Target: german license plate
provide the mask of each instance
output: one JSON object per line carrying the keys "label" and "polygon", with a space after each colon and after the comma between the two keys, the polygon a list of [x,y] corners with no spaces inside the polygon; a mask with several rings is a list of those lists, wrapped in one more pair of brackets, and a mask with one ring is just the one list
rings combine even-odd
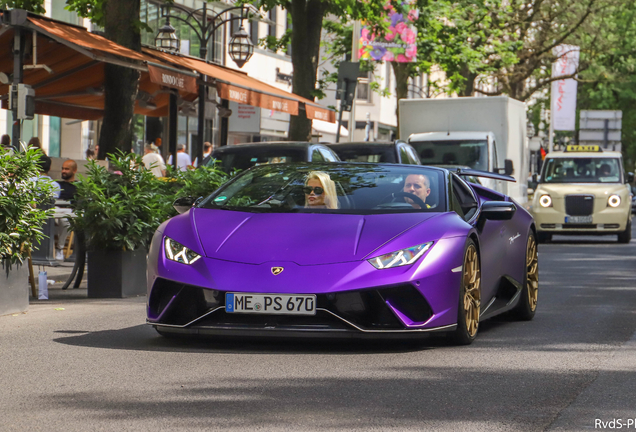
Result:
{"label": "german license plate", "polygon": [[226,312],[231,313],[246,313],[267,314],[290,315],[316,315],[316,295],[304,295],[294,294],[290,295],[280,294],[238,293],[226,293]]}
{"label": "german license plate", "polygon": [[566,216],[565,219],[565,223],[577,223],[579,224],[592,223],[592,216]]}

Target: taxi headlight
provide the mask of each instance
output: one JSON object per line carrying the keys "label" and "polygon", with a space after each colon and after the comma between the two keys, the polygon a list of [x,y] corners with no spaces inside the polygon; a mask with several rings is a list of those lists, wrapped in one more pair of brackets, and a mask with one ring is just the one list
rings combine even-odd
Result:
{"label": "taxi headlight", "polygon": [[608,199],[608,205],[611,207],[615,208],[619,206],[621,202],[621,199],[619,195],[611,195]]}
{"label": "taxi headlight", "polygon": [[552,205],[552,200],[550,196],[551,195],[544,194],[543,196],[542,194],[539,200],[540,205],[545,208],[553,206]]}
{"label": "taxi headlight", "polygon": [[433,242],[430,242],[415,246],[369,259],[367,261],[377,269],[384,269],[402,266],[411,264],[415,262],[432,246]]}
{"label": "taxi headlight", "polygon": [[177,242],[173,240],[166,236],[164,240],[164,245],[165,257],[169,260],[189,265],[197,261],[201,256]]}

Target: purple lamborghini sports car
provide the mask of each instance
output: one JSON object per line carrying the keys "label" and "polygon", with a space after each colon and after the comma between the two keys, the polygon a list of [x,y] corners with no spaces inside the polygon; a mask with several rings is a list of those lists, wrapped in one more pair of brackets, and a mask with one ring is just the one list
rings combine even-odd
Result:
{"label": "purple lamborghini sports car", "polygon": [[[155,233],[148,258],[148,288],[147,321],[162,335],[193,334],[248,336],[405,337],[445,331],[458,344],[472,343],[482,320],[508,311],[521,320],[531,320],[537,307],[538,265],[535,227],[532,217],[509,197],[461,179],[454,171],[434,167],[359,163],[261,165],[245,171],[204,199],[179,199],[174,206],[182,213],[162,224]],[[470,174],[515,181],[511,177],[470,170]]]}

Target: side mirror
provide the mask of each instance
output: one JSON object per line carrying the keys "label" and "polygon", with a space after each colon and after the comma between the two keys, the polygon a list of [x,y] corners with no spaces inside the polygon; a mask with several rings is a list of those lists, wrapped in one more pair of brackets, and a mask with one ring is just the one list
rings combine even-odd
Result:
{"label": "side mirror", "polygon": [[537,173],[533,173],[532,176],[532,182],[537,183],[538,183],[538,175]]}
{"label": "side mirror", "polygon": [[488,220],[510,220],[515,213],[517,209],[516,205],[512,202],[502,201],[488,201],[482,204],[481,213],[481,217]]}
{"label": "side mirror", "polygon": [[505,159],[504,172],[505,175],[512,175],[514,171],[514,168],[513,161],[509,159]]}
{"label": "side mirror", "polygon": [[628,172],[627,175],[627,183],[632,184],[634,181],[634,173],[630,172]]}
{"label": "side mirror", "polygon": [[180,214],[181,214],[187,211],[200,200],[200,197],[197,198],[193,197],[182,197],[175,200],[173,204],[173,208]]}

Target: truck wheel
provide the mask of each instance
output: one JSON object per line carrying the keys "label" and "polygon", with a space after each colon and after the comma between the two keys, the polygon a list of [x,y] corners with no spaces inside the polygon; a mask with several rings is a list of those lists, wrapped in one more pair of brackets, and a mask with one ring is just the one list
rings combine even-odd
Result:
{"label": "truck wheel", "polygon": [[631,241],[632,233],[631,234],[632,230],[631,218],[626,225],[626,229],[618,234],[618,242],[624,244],[628,243]]}
{"label": "truck wheel", "polygon": [[552,234],[548,233],[541,232],[537,232],[537,242],[540,243],[546,243],[551,241],[552,239]]}

